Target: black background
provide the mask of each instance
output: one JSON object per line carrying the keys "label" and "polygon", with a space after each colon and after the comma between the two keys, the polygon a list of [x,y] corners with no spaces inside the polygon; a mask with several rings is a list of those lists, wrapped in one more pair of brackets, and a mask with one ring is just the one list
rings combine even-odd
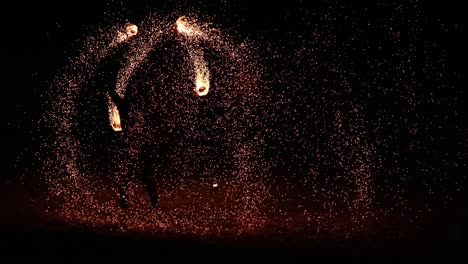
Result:
{"label": "black background", "polygon": [[[32,151],[38,144],[35,133],[38,119],[41,115],[41,93],[58,69],[67,63],[68,56],[67,51],[72,50],[71,43],[86,32],[88,27],[101,23],[105,17],[104,11],[126,13],[129,20],[137,20],[147,14],[148,10],[172,11],[179,5],[183,11],[187,7],[223,15],[214,17],[214,21],[229,27],[235,27],[237,31],[259,41],[260,45],[285,36],[300,34],[308,29],[306,22],[312,24],[319,23],[321,14],[330,13],[338,13],[342,16],[353,15],[351,11],[367,9],[370,16],[380,17],[384,11],[371,1],[347,1],[346,5],[341,2],[324,0],[310,1],[240,1],[186,1],[182,3],[174,1],[165,1],[136,0],[124,1],[86,3],[82,1],[38,1],[31,3],[19,1],[3,11],[8,14],[5,18],[12,18],[5,22],[2,40],[7,47],[3,51],[6,60],[2,64],[7,67],[2,87],[2,132],[3,136],[2,159],[2,179],[8,181],[20,174],[23,169],[29,165]],[[427,21],[424,26],[425,33],[418,43],[423,47],[425,43],[432,43],[436,40],[438,48],[446,52],[444,69],[451,74],[453,90],[436,90],[442,98],[464,95],[462,70],[465,62],[466,46],[462,32],[465,28],[462,18],[464,10],[460,1],[415,2]],[[456,146],[463,139],[466,153],[467,127],[463,127],[464,134],[452,137],[453,130],[447,129],[441,132],[453,139],[445,149],[450,152],[450,144]],[[454,107],[462,113],[461,121],[466,112],[462,103]],[[368,38],[378,40],[379,36],[370,34]],[[369,58],[377,56],[371,52],[366,54]],[[362,17],[362,21],[374,19]],[[408,1],[399,1],[403,6]]]}

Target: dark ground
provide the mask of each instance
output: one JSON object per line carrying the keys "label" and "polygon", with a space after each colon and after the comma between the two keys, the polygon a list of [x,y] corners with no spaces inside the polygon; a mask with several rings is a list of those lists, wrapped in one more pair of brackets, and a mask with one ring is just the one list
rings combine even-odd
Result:
{"label": "dark ground", "polygon": [[194,257],[204,257],[208,258],[219,257],[244,257],[251,256],[276,257],[299,258],[305,256],[370,256],[377,255],[400,256],[465,255],[464,249],[466,241],[414,240],[371,240],[367,241],[357,240],[338,241],[334,240],[321,240],[304,244],[302,248],[297,247],[289,249],[283,246],[267,246],[250,242],[238,241],[234,243],[223,242],[219,243],[200,241],[192,241],[188,239],[178,239],[170,240],[124,237],[118,237],[106,235],[97,235],[93,233],[73,231],[49,231],[41,229],[25,229],[15,230],[9,229],[2,232],[2,251],[6,253],[16,250],[22,250],[35,254],[39,253],[47,255],[64,254],[75,254],[79,252],[83,254],[105,254],[113,252],[120,252],[124,255],[142,252],[150,252],[159,256]]}

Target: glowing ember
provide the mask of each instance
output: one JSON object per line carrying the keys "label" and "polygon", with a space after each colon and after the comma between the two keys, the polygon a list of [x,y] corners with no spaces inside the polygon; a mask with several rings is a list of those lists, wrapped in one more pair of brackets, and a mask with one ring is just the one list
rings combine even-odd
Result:
{"label": "glowing ember", "polygon": [[187,33],[187,31],[184,19],[182,18],[184,17],[180,17],[176,22],[178,32],[181,33]]}
{"label": "glowing ember", "polygon": [[138,27],[136,25],[132,24],[128,24],[125,29],[126,33],[129,38],[134,36],[137,35],[138,31]]}
{"label": "glowing ember", "polygon": [[201,67],[201,69],[196,69],[197,73],[197,79],[196,77],[195,87],[194,91],[197,96],[203,96],[208,94],[209,90],[209,85],[210,87],[209,80],[209,73],[205,67]]}
{"label": "glowing ember", "polygon": [[109,107],[109,117],[111,126],[114,131],[120,131],[122,130],[121,125],[120,115],[118,110],[116,106],[112,103]]}
{"label": "glowing ember", "polygon": [[205,35],[198,26],[193,22],[189,22],[188,18],[187,18],[183,16],[177,19],[176,24],[178,32],[185,35],[185,36],[192,37],[206,37],[206,33]]}

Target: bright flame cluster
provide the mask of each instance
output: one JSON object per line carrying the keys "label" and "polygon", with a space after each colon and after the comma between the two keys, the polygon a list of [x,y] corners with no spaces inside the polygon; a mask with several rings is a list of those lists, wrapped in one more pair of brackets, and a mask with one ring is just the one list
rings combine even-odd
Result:
{"label": "bright flame cluster", "polygon": [[191,22],[189,22],[187,18],[184,16],[182,16],[177,19],[176,23],[177,29],[178,32],[185,35],[189,37],[201,37],[206,38],[206,34],[197,27],[195,23]]}
{"label": "bright flame cluster", "polygon": [[120,116],[119,112],[115,104],[111,101],[109,103],[109,117],[111,126],[114,131],[122,131]]}

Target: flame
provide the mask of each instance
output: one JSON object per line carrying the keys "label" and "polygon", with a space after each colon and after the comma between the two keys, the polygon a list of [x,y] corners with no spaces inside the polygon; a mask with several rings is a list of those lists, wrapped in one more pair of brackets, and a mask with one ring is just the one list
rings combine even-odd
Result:
{"label": "flame", "polygon": [[187,36],[192,36],[190,37],[197,36],[204,36],[203,32],[197,27],[195,23],[189,23],[188,19],[186,17],[182,16],[178,18],[176,22],[178,32]]}
{"label": "flame", "polygon": [[128,37],[132,37],[136,35],[137,35],[138,31],[138,27],[134,24],[127,24],[125,28],[125,32]]}
{"label": "flame", "polygon": [[109,108],[109,112],[110,116],[109,115],[111,127],[115,131],[122,131],[121,124],[120,115],[118,110],[116,106],[115,105],[111,105]]}
{"label": "flame", "polygon": [[197,96],[204,96],[208,94],[209,90],[210,83],[209,82],[209,76],[208,71],[202,71],[204,70],[199,71],[197,68],[197,74],[195,83],[195,87],[194,91]]}
{"label": "flame", "polygon": [[180,17],[176,22],[178,32],[181,33],[187,33],[187,29],[185,19],[184,21],[183,17]]}
{"label": "flame", "polygon": [[112,46],[115,45],[117,45],[118,43],[122,43],[133,37],[138,34],[138,27],[134,24],[129,23],[125,25],[123,29],[117,31],[117,35],[114,41],[116,41],[110,45]]}

